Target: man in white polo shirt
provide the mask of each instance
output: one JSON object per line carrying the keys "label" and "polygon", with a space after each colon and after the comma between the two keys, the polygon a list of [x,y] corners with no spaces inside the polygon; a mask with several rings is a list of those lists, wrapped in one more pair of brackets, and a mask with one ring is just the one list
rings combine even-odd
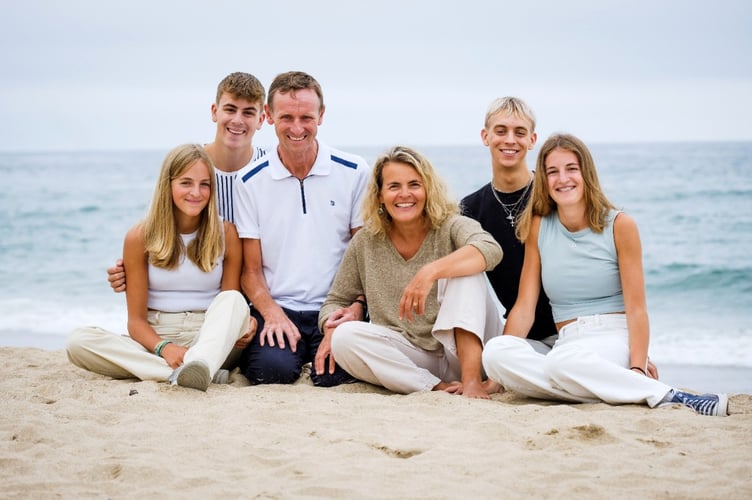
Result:
{"label": "man in white polo shirt", "polygon": [[[328,147],[315,138],[325,110],[321,86],[312,76],[301,72],[289,72],[278,75],[270,86],[265,110],[268,123],[273,125],[279,142],[276,150],[270,150],[265,157],[245,167],[238,173],[235,191],[235,215],[238,232],[243,242],[244,268],[240,284],[253,306],[253,314],[259,322],[258,334],[241,355],[240,368],[251,383],[292,383],[299,377],[303,365],[313,360],[322,338],[317,326],[318,312],[328,292],[350,238],[362,225],[360,208],[369,174],[369,167],[363,158]],[[336,367],[334,373],[311,374],[314,385],[330,386],[353,380],[343,369]],[[356,302],[348,309],[353,319],[362,319],[365,313],[363,304]]]}

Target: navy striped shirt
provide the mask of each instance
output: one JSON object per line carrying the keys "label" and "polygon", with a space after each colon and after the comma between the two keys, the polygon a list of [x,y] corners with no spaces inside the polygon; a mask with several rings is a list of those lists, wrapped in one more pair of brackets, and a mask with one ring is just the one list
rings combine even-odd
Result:
{"label": "navy striped shirt", "polygon": [[[225,172],[215,168],[215,174],[217,186],[217,197],[218,209],[221,217],[225,220],[235,223],[233,198],[234,186],[234,182],[236,177],[237,171],[231,172]],[[251,163],[265,155],[265,150],[259,147],[254,147],[254,152]]]}

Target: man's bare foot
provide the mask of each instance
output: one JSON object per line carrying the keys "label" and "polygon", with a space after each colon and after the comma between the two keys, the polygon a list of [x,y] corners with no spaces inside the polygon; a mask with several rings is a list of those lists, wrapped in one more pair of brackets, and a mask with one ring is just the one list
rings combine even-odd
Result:
{"label": "man's bare foot", "polygon": [[497,382],[490,379],[486,379],[488,380],[483,381],[481,385],[482,385],[484,389],[488,394],[499,393],[503,393],[505,390],[503,386]]}

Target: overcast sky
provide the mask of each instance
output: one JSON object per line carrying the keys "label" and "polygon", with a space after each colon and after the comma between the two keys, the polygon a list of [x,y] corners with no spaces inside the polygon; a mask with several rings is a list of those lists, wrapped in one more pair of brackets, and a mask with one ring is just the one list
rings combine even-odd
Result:
{"label": "overcast sky", "polygon": [[[185,141],[212,141],[214,132],[209,113],[218,81],[232,71],[252,72],[267,86],[278,72],[296,69],[313,74],[323,86],[327,109],[320,137],[334,146],[382,146],[401,142],[417,146],[477,144],[487,104],[495,97],[514,94],[527,100],[537,114],[539,135],[568,130],[591,142],[752,140],[752,2],[745,0],[520,1],[486,0],[273,1],[233,0],[135,0],[114,3],[91,0],[22,0],[4,3],[0,22],[0,151],[166,149]],[[274,145],[273,130],[266,124],[255,142]]]}

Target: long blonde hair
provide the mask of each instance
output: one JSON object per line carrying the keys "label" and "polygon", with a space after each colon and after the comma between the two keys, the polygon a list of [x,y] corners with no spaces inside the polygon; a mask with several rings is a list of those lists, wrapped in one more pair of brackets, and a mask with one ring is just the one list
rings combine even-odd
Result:
{"label": "long blonde hair", "polygon": [[593,158],[589,150],[583,141],[570,134],[557,133],[551,136],[544,142],[538,154],[530,201],[520,217],[519,223],[516,229],[516,237],[524,243],[529,233],[533,216],[547,216],[557,209],[556,204],[549,194],[545,165],[546,158],[553,150],[560,148],[571,152],[577,157],[584,184],[585,214],[589,228],[599,234],[605,229],[608,212],[616,207],[606,197],[601,188]]}
{"label": "long blonde hair", "polygon": [[458,203],[450,196],[446,185],[427,158],[417,151],[406,146],[397,145],[391,148],[377,158],[372,170],[362,207],[365,229],[375,234],[386,235],[391,227],[391,218],[386,210],[381,207],[379,196],[383,183],[383,169],[389,163],[401,163],[411,166],[421,177],[426,193],[426,199],[424,214],[430,228],[437,228],[451,215],[459,213]]}
{"label": "long blonde hair", "polygon": [[[201,146],[196,144],[186,144],[177,147],[170,151],[163,162],[151,205],[147,215],[142,224],[144,243],[151,265],[166,269],[173,269],[178,266],[184,254],[204,272],[210,272],[217,264],[224,251],[224,230],[221,219],[218,213],[216,197],[216,183],[212,161]],[[171,182],[193,166],[198,161],[203,161],[209,169],[210,187],[210,195],[208,203],[201,213],[196,238],[190,242],[186,249],[177,227]]]}

